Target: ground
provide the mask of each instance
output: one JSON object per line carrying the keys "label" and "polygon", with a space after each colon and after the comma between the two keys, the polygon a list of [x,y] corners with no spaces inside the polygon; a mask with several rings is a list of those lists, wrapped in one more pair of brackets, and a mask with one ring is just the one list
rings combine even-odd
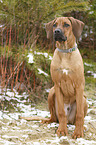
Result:
{"label": "ground", "polygon": [[[12,91],[9,89],[5,92],[1,93],[1,100],[3,100],[6,96],[6,103],[7,101],[14,106],[15,110],[15,111],[9,108],[10,109],[6,109],[6,108],[0,111],[0,145],[25,145],[51,145],[60,145],[58,144],[65,145],[75,145],[73,144],[80,145],[96,145],[96,102],[95,98],[96,96],[92,96],[92,98],[87,98],[88,105],[89,105],[88,109],[88,113],[86,117],[85,118],[84,127],[85,125],[84,138],[82,138],[74,140],[71,136],[74,130],[75,126],[73,125],[67,125],[68,129],[69,136],[65,136],[57,137],[56,132],[58,125],[58,123],[45,124],[41,124],[41,122],[39,121],[27,121],[23,119],[19,119],[19,115],[24,116],[36,116],[49,117],[50,115],[49,111],[48,110],[48,106],[47,101],[41,103],[33,104],[28,103],[29,99],[28,100],[28,96],[25,92],[21,95],[19,95],[14,89],[14,92],[10,92]],[[27,99],[27,104],[26,102]],[[7,108],[7,103],[6,106]]]}

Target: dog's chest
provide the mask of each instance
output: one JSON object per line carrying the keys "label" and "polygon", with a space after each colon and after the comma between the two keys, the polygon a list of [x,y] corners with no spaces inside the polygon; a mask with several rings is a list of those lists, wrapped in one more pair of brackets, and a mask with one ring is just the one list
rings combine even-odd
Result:
{"label": "dog's chest", "polygon": [[55,55],[55,59],[53,56],[53,59],[51,63],[51,76],[54,83],[58,85],[61,89],[65,97],[66,96],[67,98],[66,103],[70,101],[71,103],[70,98],[71,96],[71,98],[73,97],[75,92],[74,93],[75,83],[75,79],[74,81],[75,75],[75,71],[73,65],[73,61],[71,59],[67,59],[67,57],[64,58],[63,56],[61,60],[60,57],[59,57]]}
{"label": "dog's chest", "polygon": [[63,57],[61,60],[60,57],[56,56],[54,56],[52,61],[51,64],[51,75],[54,82],[57,81],[59,82],[62,78],[62,77],[66,78],[70,76],[70,78],[73,73],[72,67],[72,63],[70,59],[69,61],[66,57]]}

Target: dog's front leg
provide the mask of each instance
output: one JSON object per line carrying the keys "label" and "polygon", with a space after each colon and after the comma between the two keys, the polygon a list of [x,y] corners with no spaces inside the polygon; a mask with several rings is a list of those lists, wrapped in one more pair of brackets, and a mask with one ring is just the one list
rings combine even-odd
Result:
{"label": "dog's front leg", "polygon": [[76,88],[76,102],[77,106],[76,121],[76,127],[74,132],[72,136],[74,139],[79,138],[84,136],[83,134],[84,126],[83,128],[84,122],[84,111],[83,107],[84,109],[83,104],[83,94],[84,88],[83,90],[83,85],[79,86],[81,87]]}
{"label": "dog's front leg", "polygon": [[59,86],[57,85],[55,85],[55,92],[57,101],[58,109],[58,114],[59,126],[56,133],[57,133],[57,134],[59,137],[61,133],[63,136],[65,135],[69,135],[68,134],[67,128],[66,117],[64,109],[64,106],[63,95],[61,91]]}

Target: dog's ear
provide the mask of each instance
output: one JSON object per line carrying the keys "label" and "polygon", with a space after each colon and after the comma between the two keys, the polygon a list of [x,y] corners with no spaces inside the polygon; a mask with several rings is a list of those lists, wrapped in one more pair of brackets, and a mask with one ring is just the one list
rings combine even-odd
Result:
{"label": "dog's ear", "polygon": [[51,21],[45,25],[46,32],[47,34],[47,38],[49,39],[53,38],[53,25],[56,19],[55,19]]}
{"label": "dog's ear", "polygon": [[72,24],[72,29],[74,36],[78,39],[80,36],[83,30],[84,24],[83,22],[72,17],[68,17]]}

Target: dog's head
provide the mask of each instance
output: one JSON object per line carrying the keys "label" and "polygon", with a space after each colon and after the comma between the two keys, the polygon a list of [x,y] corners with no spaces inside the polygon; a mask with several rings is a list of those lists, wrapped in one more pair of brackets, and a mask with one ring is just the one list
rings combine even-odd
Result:
{"label": "dog's head", "polygon": [[46,26],[47,38],[50,39],[53,37],[55,40],[56,41],[62,42],[63,41],[65,42],[70,36],[70,35],[73,31],[74,36],[78,39],[80,36],[83,30],[84,24],[83,22],[72,17],[60,17],[58,18],[57,18],[50,22],[46,24]]}

